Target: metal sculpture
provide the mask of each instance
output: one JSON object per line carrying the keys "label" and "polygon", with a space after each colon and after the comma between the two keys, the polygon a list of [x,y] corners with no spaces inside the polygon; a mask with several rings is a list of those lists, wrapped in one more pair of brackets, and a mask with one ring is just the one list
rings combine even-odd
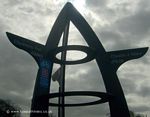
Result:
{"label": "metal sculpture", "polygon": [[[41,111],[44,113],[31,113],[31,117],[48,117],[48,106],[58,106],[59,112],[58,117],[65,117],[65,107],[76,106],[84,106],[98,104],[108,102],[109,104],[111,117],[130,117],[128,108],[121,85],[116,74],[116,72],[120,65],[129,60],[138,58],[144,55],[148,49],[147,47],[145,48],[132,49],[106,52],[100,41],[94,32],[86,21],[81,15],[73,6],[69,1],[64,7],[56,20],[48,38],[46,45],[39,44],[21,37],[7,32],[7,35],[9,39],[15,46],[28,52],[36,61],[39,66],[38,74],[36,80],[33,97],[32,102],[31,111]],[[92,60],[96,59],[97,64],[102,74],[102,75],[106,90],[106,92],[83,91],[65,92],[64,85],[65,87],[65,72],[64,74],[65,69],[65,65],[81,64]],[[70,20],[80,32],[89,46],[71,45],[67,45],[68,38],[69,24]],[[66,104],[64,101],[65,96],[92,96],[100,98],[96,101],[84,103],[74,104]],[[57,63],[61,65],[61,68],[54,74],[55,78],[52,80],[57,80],[59,83],[59,93],[49,93],[50,89],[51,76],[52,72],[53,64]],[[86,57],[80,60],[72,61],[66,61],[66,52],[69,50],[76,50],[81,51],[86,53],[87,55]],[[49,98],[54,98],[59,96],[59,100],[58,104],[53,103],[49,103]],[[62,34],[63,34],[63,43],[62,47],[58,47],[59,42]],[[60,52],[62,53],[61,59],[56,58],[56,54]],[[56,77],[62,77],[58,80]]]}

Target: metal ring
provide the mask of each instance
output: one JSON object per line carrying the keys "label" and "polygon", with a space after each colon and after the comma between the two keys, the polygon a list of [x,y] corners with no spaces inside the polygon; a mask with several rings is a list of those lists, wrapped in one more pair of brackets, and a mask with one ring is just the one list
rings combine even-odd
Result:
{"label": "metal ring", "polygon": [[[69,45],[67,46],[62,46],[54,49],[50,51],[50,56],[49,54],[51,61],[52,59],[52,62],[60,64],[64,64],[68,65],[79,64],[83,63],[88,62],[95,58],[96,51],[95,53],[94,49],[91,48],[86,46],[76,45]],[[69,50],[74,50],[81,51],[87,54],[87,56],[85,58],[73,61],[67,61],[61,60],[56,57],[56,54],[60,53],[58,52],[68,51]]]}
{"label": "metal ring", "polygon": [[50,99],[55,98],[61,96],[61,97],[64,96],[64,97],[67,96],[91,96],[101,98],[95,101],[84,103],[70,104],[63,104],[65,105],[54,103],[49,103],[49,106],[61,106],[68,107],[81,106],[85,106],[99,104],[103,103],[108,102],[111,97],[111,95],[107,93],[100,92],[90,91],[75,91],[71,92],[64,92],[64,94],[60,93],[55,93],[49,94],[49,97]]}

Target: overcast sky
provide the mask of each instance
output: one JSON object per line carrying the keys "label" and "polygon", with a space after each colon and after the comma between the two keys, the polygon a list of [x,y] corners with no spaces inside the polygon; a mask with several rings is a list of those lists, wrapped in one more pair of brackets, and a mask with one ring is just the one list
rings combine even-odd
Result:
{"label": "overcast sky", "polygon": [[[45,44],[50,31],[56,18],[63,7],[68,0],[0,0],[0,98],[11,100],[25,110],[29,110],[33,89],[38,67],[32,57],[27,53],[14,47],[9,41],[5,32],[10,32],[21,36],[40,43]],[[150,1],[148,0],[85,0],[70,0],[84,17],[98,36],[106,51],[110,51],[142,47],[150,47]],[[144,56],[138,59],[127,62],[118,69],[117,73],[125,94],[129,108],[135,112],[150,115],[150,72],[149,74],[150,66],[150,52],[148,51]],[[66,90],[80,90],[101,91],[105,91],[105,89],[102,78],[95,61],[91,61],[91,62],[84,64],[73,66],[67,66],[66,73]],[[87,107],[71,108],[67,108],[66,117],[74,117],[78,116],[87,117],[105,117],[109,110],[108,103],[105,104]],[[69,38],[69,44],[78,44],[87,45],[86,43],[76,28],[71,23]],[[51,91],[56,93],[58,86],[58,82],[52,82]],[[83,97],[76,99],[76,101],[81,102],[87,100],[92,100],[93,98],[84,99]],[[71,99],[68,98],[68,102],[75,101],[75,98]],[[56,115],[56,110],[54,107],[53,111]],[[55,68],[59,66],[56,64]],[[24,116],[28,116],[25,113]]]}

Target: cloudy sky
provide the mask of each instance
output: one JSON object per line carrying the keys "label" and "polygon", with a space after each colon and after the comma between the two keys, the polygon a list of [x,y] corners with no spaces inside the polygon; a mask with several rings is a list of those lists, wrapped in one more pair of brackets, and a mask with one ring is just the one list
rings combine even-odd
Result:
{"label": "cloudy sky", "polygon": [[[5,32],[10,32],[40,43],[45,44],[50,31],[56,18],[63,7],[68,0],[0,0],[0,98],[10,100],[18,105],[25,110],[29,110],[33,89],[38,67],[32,57],[25,52],[16,48],[9,42]],[[117,50],[150,46],[150,1],[148,0],[85,0],[70,0],[88,22],[99,38],[106,50],[107,51]],[[150,116],[150,76],[149,72],[150,66],[150,52],[148,51],[144,56],[139,59],[127,62],[118,69],[117,73],[125,94],[130,111],[131,110],[137,113],[142,113]],[[101,91],[105,91],[105,89],[102,78],[95,61],[84,64],[72,66],[67,66],[66,73],[66,90],[80,90]],[[66,117],[74,117],[78,116],[87,117],[105,117],[109,110],[108,103],[105,104],[87,107],[69,108],[66,109]],[[71,23],[70,27],[69,44],[74,44],[87,45],[83,38],[75,27]],[[81,102],[87,100],[93,100],[93,98],[85,98],[82,97],[78,98],[68,98],[67,102]],[[51,92],[56,92],[58,87],[58,82],[52,82],[51,88]],[[74,56],[75,53],[71,55],[75,59],[82,55],[81,53]],[[56,116],[57,114],[55,108],[51,108]],[[55,65],[54,73],[58,65]],[[24,116],[28,116],[26,113]]]}

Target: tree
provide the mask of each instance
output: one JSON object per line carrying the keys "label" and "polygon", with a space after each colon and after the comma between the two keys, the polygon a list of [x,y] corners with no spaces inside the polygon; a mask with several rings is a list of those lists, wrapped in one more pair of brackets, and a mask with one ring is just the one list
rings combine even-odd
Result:
{"label": "tree", "polygon": [[[130,117],[146,117],[148,116],[144,116],[143,114],[136,114],[132,111],[130,109],[129,113],[130,111]],[[111,117],[110,113],[107,113],[106,115],[107,117]]]}
{"label": "tree", "polygon": [[144,115],[142,114],[138,114],[134,117],[144,117]]}
{"label": "tree", "polygon": [[130,116],[133,117],[147,117],[143,114],[136,114],[132,111],[130,111]]}
{"label": "tree", "polygon": [[20,117],[20,112],[21,108],[13,104],[11,101],[0,99],[0,117]]}
{"label": "tree", "polygon": [[49,117],[56,117],[56,115],[52,113],[51,114],[50,112]]}
{"label": "tree", "polygon": [[134,112],[130,110],[129,113],[130,111],[130,117],[135,117],[135,116]]}

